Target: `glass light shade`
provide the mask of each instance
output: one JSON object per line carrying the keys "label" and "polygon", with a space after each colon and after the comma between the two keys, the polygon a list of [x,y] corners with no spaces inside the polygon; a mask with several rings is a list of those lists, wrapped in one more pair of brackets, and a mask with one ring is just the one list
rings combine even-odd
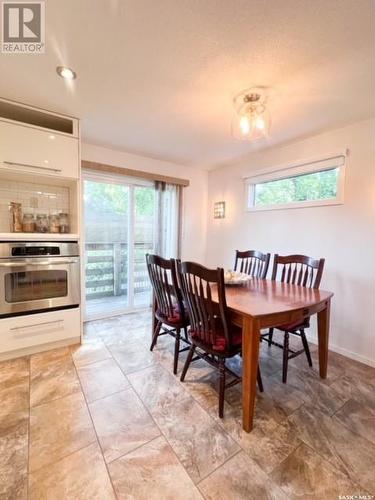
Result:
{"label": "glass light shade", "polygon": [[239,121],[239,125],[241,134],[245,136],[245,135],[249,134],[251,125],[251,123],[248,116],[242,116]]}
{"label": "glass light shade", "polygon": [[234,113],[232,124],[232,136],[240,140],[255,141],[266,137],[269,135],[271,122],[268,111],[262,106],[259,111],[256,109],[246,111],[242,113]]}

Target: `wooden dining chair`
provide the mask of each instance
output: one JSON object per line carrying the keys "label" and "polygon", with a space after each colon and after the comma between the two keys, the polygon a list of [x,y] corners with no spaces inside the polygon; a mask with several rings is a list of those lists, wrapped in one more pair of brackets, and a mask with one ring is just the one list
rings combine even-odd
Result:
{"label": "wooden dining chair", "polygon": [[[184,262],[178,264],[178,270],[182,293],[190,318],[190,327],[189,334],[191,345],[181,376],[181,381],[183,382],[194,355],[205,360],[211,365],[219,369],[219,417],[223,418],[225,389],[239,383],[241,378],[226,366],[226,359],[241,353],[242,345],[242,329],[229,322],[225,295],[224,272],[221,268],[209,269],[199,264],[191,262]],[[258,384],[261,391],[263,390],[261,375],[258,367]],[[226,373],[233,375],[233,380],[226,385]],[[216,289],[218,296],[218,302],[212,301],[212,294]]]}
{"label": "wooden dining chair", "polygon": [[242,251],[236,250],[234,270],[245,273],[253,277],[264,279],[266,278],[268,270],[270,258],[270,253],[265,254],[259,251],[253,250]]}
{"label": "wooden dining chair", "polygon": [[[146,259],[148,271],[154,295],[154,299],[156,303],[154,312],[155,318],[155,323],[150,350],[153,350],[160,335],[168,334],[174,337],[175,341],[173,369],[173,374],[177,373],[179,353],[188,349],[186,346],[180,349],[180,339],[190,345],[187,335],[187,328],[189,324],[189,320],[185,310],[180,289],[178,284],[176,270],[176,261],[173,259],[165,259],[159,256],[147,254]],[[184,330],[184,336],[181,337],[181,330]]]}
{"label": "wooden dining chair", "polygon": [[[283,282],[311,288],[318,289],[320,285],[324,267],[325,259],[316,259],[303,255],[292,255],[282,256],[275,254],[273,263],[272,280],[277,280]],[[285,384],[287,380],[288,361],[293,358],[305,352],[309,366],[312,367],[312,361],[308,343],[305,334],[305,329],[310,327],[310,318],[308,317],[303,322],[299,321],[293,323],[281,325],[275,328],[284,332],[284,344],[273,341],[274,328],[269,329],[267,333],[261,335],[261,338],[267,341],[269,346],[274,345],[283,349],[283,365],[282,380]],[[303,349],[296,351],[289,348],[289,333],[301,337]]]}

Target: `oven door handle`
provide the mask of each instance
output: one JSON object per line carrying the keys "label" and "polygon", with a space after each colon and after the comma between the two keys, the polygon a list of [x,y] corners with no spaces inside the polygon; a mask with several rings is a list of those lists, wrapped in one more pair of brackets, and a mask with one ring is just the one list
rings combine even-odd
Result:
{"label": "oven door handle", "polygon": [[75,259],[57,260],[49,259],[51,260],[36,262],[25,261],[19,262],[0,262],[0,267],[18,267],[39,266],[59,265],[66,264],[74,264],[79,263],[79,259]]}

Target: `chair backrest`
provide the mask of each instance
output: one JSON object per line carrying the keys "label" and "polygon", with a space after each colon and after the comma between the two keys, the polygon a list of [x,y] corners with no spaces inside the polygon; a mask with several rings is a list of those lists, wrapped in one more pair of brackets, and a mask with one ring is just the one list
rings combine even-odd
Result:
{"label": "chair backrest", "polygon": [[[179,277],[183,299],[187,307],[190,320],[191,330],[192,335],[203,343],[209,346],[216,345],[218,337],[225,338],[228,349],[231,344],[228,328],[227,313],[227,308],[225,295],[224,272],[223,268],[209,269],[197,263],[191,262],[183,262],[178,265]],[[217,286],[217,291],[218,303],[212,301],[212,293]]]}
{"label": "chair backrest", "polygon": [[181,292],[178,285],[176,269],[176,263],[174,259],[165,259],[159,256],[147,254],[146,257],[148,272],[156,300],[159,313],[163,316],[168,317],[173,317],[175,314],[175,308],[177,304],[181,317],[184,315],[184,309]]}
{"label": "chair backrest", "polygon": [[281,256],[275,253],[273,265],[272,280],[278,280],[282,282],[289,283],[316,289],[319,288],[323,271],[325,259],[316,259],[303,255],[293,255]]}
{"label": "chair backrest", "polygon": [[236,254],[235,261],[234,270],[245,273],[253,277],[265,279],[267,274],[269,265],[270,257],[270,253],[265,254],[261,252],[255,250],[251,250],[243,251],[236,250]]}

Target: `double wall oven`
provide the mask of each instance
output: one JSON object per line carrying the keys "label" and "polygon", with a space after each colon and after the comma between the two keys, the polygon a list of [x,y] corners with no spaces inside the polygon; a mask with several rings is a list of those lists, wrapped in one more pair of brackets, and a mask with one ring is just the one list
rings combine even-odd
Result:
{"label": "double wall oven", "polygon": [[78,243],[74,242],[1,242],[0,247],[0,318],[78,307],[80,302],[80,264]]}

